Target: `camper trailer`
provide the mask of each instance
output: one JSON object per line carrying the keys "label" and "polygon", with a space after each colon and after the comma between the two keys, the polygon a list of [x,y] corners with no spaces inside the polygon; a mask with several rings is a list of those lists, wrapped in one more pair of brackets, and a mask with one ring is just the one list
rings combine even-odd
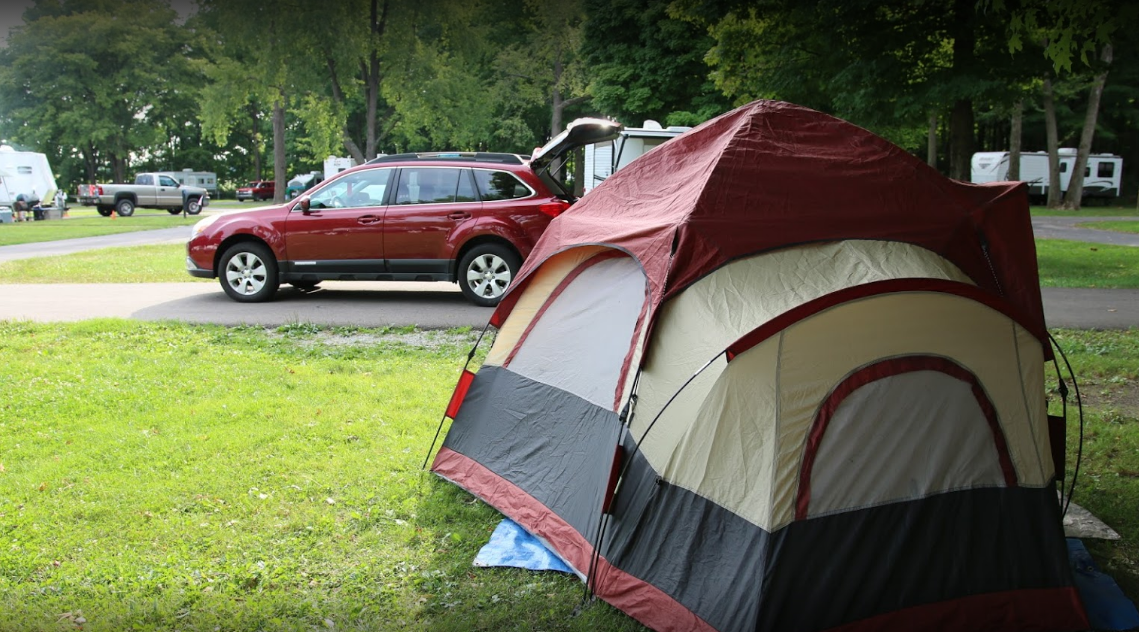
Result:
{"label": "camper trailer", "polygon": [[[1109,154],[1091,154],[1084,174],[1083,197],[1110,198],[1117,197],[1120,191],[1122,170],[1122,157]],[[1020,180],[1028,183],[1030,196],[1046,197],[1049,184],[1049,162],[1047,152],[1021,152],[1020,167]],[[971,183],[981,183],[1007,181],[1009,169],[1009,152],[978,152],[973,155],[971,163]],[[1060,148],[1059,152],[1061,191],[1067,193],[1077,154],[1076,148]]]}
{"label": "camper trailer", "polygon": [[586,145],[584,149],[585,178],[582,194],[587,193],[615,172],[651,149],[691,129],[690,127],[672,126],[665,128],[655,121],[646,119],[642,128],[624,128],[617,139]]}
{"label": "camper trailer", "polygon": [[324,178],[327,179],[343,171],[356,166],[356,161],[350,157],[344,157],[328,156],[324,162]]}
{"label": "camper trailer", "polygon": [[205,188],[211,195],[216,196],[218,192],[217,178],[216,173],[196,171],[187,168],[180,171],[164,171],[158,173],[170,176],[176,180],[179,184],[194,187]]}
{"label": "camper trailer", "polygon": [[50,203],[56,193],[57,185],[46,156],[42,153],[26,151],[19,151],[8,145],[0,145],[0,206],[11,207],[18,195],[22,194],[33,202],[40,201]]}

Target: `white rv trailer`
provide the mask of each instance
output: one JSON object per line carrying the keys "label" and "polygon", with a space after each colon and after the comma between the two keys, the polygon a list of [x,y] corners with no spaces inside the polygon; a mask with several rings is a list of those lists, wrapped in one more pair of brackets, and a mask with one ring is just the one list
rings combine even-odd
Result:
{"label": "white rv trailer", "polygon": [[[1090,154],[1084,175],[1083,197],[1118,197],[1121,187],[1122,157],[1110,154]],[[981,183],[1007,181],[1009,168],[1009,151],[997,152],[979,152],[974,154],[971,161],[971,183]],[[1049,183],[1049,165],[1047,152],[1022,152],[1020,162],[1020,181],[1027,182],[1030,196],[1046,196]],[[1073,148],[1060,148],[1059,152],[1061,191],[1067,193],[1078,150]]]}
{"label": "white rv trailer", "polygon": [[584,149],[584,168],[585,175],[583,193],[587,193],[615,172],[651,149],[691,129],[690,127],[674,126],[663,128],[657,121],[647,120],[641,128],[624,128],[617,139],[586,145]]}
{"label": "white rv trailer", "polygon": [[40,201],[46,205],[51,203],[57,189],[57,185],[46,156],[42,153],[26,151],[18,151],[8,145],[1,145],[0,150],[0,206],[12,207],[18,195],[22,194],[29,200]]}
{"label": "white rv trailer", "polygon": [[168,171],[156,172],[174,178],[179,184],[206,189],[211,195],[217,195],[218,191],[217,177],[215,172],[205,172],[197,171],[187,168],[180,171]]}

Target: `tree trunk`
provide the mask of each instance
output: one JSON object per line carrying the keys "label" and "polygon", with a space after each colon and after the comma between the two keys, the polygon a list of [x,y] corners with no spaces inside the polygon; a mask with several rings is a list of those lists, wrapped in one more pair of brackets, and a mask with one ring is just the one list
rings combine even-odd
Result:
{"label": "tree trunk", "polygon": [[935,169],[937,168],[937,156],[938,144],[937,140],[938,122],[938,116],[936,112],[931,112],[929,116],[929,120],[927,140],[927,164]]}
{"label": "tree trunk", "polygon": [[116,154],[111,154],[110,158],[112,170],[112,183],[124,183],[126,179],[125,168],[125,159],[119,158]]}
{"label": "tree trunk", "polygon": [[261,140],[259,115],[255,106],[250,105],[250,111],[252,127],[251,130],[251,136],[254,150],[253,154],[254,162],[254,180],[263,180],[263,165],[262,161],[263,147]]}
{"label": "tree trunk", "polygon": [[970,178],[971,159],[973,153],[974,119],[972,103],[971,99],[961,99],[955,103],[951,112],[950,123],[950,177],[954,179],[967,182]]}
{"label": "tree trunk", "polygon": [[[950,178],[969,182],[975,134],[975,123],[971,96],[959,97],[954,103],[950,115]],[[959,76],[964,76],[974,67],[975,45],[974,0],[955,0],[954,5],[953,34],[953,61],[954,73]]]}
{"label": "tree trunk", "polygon": [[[363,153],[355,141],[352,137],[347,124],[346,119],[342,129],[342,140],[345,148],[357,164],[363,164],[366,160]],[[341,106],[345,103],[342,89],[338,77],[335,60],[328,56],[326,63],[328,69],[331,82],[332,92],[334,102]]]}
{"label": "tree trunk", "polygon": [[1096,76],[1092,85],[1089,95],[1086,116],[1077,152],[1077,156],[1063,205],[1065,209],[1080,210],[1084,179],[1095,131],[1100,103],[1112,57],[1112,45],[1106,44],[1101,58],[1105,65],[1104,71]]}
{"label": "tree trunk", "polygon": [[275,182],[274,203],[279,205],[285,201],[285,191],[287,182],[285,134],[285,96],[284,91],[280,90],[278,96],[273,105],[272,123],[273,129],[274,178]]}
{"label": "tree trunk", "polygon": [[365,84],[365,93],[367,101],[366,118],[366,138],[365,157],[369,160],[376,157],[376,135],[379,83],[379,67],[378,54],[374,51],[370,56],[369,62],[364,64]]}
{"label": "tree trunk", "polygon": [[381,77],[380,68],[381,60],[378,52],[381,40],[385,31],[388,12],[388,2],[385,0],[381,9],[378,0],[371,0],[370,7],[370,22],[372,37],[371,45],[367,60],[361,60],[361,69],[365,84],[365,96],[367,101],[366,120],[366,138],[365,157],[369,160],[376,157],[378,152],[377,145],[377,116]]}
{"label": "tree trunk", "polygon": [[1020,163],[1022,139],[1023,115],[1023,99],[1018,99],[1013,108],[1011,119],[1011,127],[1009,141],[1009,166],[1007,179],[1010,181],[1020,181]]}
{"label": "tree trunk", "polygon": [[1047,189],[1047,208],[1059,208],[1061,200],[1061,185],[1059,167],[1059,145],[1055,106],[1053,96],[1051,76],[1045,76],[1043,84],[1043,102],[1045,121],[1049,170],[1049,179]]}
{"label": "tree trunk", "polygon": [[551,98],[552,111],[551,120],[551,138],[555,137],[563,131],[562,123],[564,106],[560,82],[563,71],[563,64],[560,49],[555,58],[553,72],[553,84]]}

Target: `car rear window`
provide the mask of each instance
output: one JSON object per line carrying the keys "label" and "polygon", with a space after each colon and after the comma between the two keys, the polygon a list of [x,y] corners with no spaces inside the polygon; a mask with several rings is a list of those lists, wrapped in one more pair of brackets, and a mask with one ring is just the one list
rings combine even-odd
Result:
{"label": "car rear window", "polygon": [[455,201],[460,182],[464,170],[456,168],[406,167],[402,169],[396,193],[395,204],[416,204],[450,203]]}
{"label": "car rear window", "polygon": [[483,201],[490,201],[525,198],[531,195],[532,191],[513,174],[509,172],[501,171],[482,170],[476,169],[474,175]]}

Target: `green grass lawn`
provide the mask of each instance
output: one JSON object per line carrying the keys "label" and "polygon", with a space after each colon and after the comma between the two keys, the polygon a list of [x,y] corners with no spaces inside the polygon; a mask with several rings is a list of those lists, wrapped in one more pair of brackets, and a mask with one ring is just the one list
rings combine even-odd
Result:
{"label": "green grass lawn", "polygon": [[112,219],[99,216],[92,210],[90,215],[76,211],[71,213],[72,217],[66,219],[6,224],[0,224],[0,246],[43,242],[85,237],[89,237],[191,225],[197,222],[201,217],[190,216],[186,218],[167,214],[161,216],[151,215]]}
{"label": "green grass lawn", "polygon": [[[1131,600],[1139,605],[1139,460],[1139,329],[1127,331],[1056,331],[1054,335],[1074,367],[1086,414],[1082,462],[1073,499],[1120,533],[1122,540],[1116,542],[1085,540],[1086,544],[1104,570],[1117,581]],[[1079,437],[1074,392],[1069,395],[1068,458],[1070,478],[1078,449]],[[1054,388],[1050,392],[1050,413],[1060,414],[1059,397]]]}
{"label": "green grass lawn", "polygon": [[1084,228],[1088,228],[1111,231],[1134,233],[1139,233],[1139,221],[1105,221],[1101,222],[1090,222],[1077,224],[1077,227]]}
{"label": "green grass lawn", "polygon": [[176,243],[91,250],[55,257],[39,257],[0,263],[0,283],[32,283],[39,284],[62,283],[146,283],[169,282],[215,282],[211,279],[203,279],[190,276],[185,269],[186,248],[184,244]]}
{"label": "green grass lawn", "polygon": [[320,329],[300,324],[275,330],[95,320],[74,324],[0,323],[0,539],[0,630],[372,630],[636,630],[638,624],[600,602],[574,617],[583,589],[575,576],[472,567],[472,559],[501,518],[494,510],[420,468],[474,335],[470,332],[419,333]]}
{"label": "green grass lawn", "polygon": [[1036,243],[1040,283],[1044,287],[1121,288],[1132,289],[1139,288],[1139,248],[1134,247],[1087,243],[1064,240],[1038,239]]}
{"label": "green grass lawn", "polygon": [[[70,324],[0,323],[0,496],[0,630],[405,630],[638,630],[638,624],[600,601],[574,616],[583,589],[577,579],[557,574],[471,567],[471,561],[501,517],[489,507],[419,469],[474,333],[325,329],[299,324],[272,330],[106,320]],[[1123,332],[1056,332],[1080,377],[1089,415],[1076,500],[1121,533],[1122,542],[1090,544],[1095,555],[1134,601],[1139,599],[1139,367],[1139,331]],[[1074,461],[1074,424],[1069,455]]]}
{"label": "green grass lawn", "polygon": [[1052,209],[1042,206],[1031,206],[1030,211],[1033,216],[1083,217],[1139,217],[1139,209],[1134,205],[1114,205],[1084,205],[1079,211]]}

